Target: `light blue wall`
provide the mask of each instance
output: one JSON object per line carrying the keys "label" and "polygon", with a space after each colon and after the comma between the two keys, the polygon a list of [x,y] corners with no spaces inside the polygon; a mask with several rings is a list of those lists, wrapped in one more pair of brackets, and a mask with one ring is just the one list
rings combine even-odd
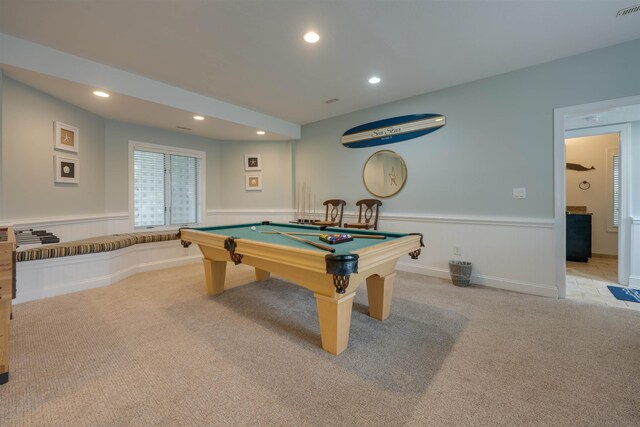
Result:
{"label": "light blue wall", "polygon": [[[0,74],[1,116],[3,121],[0,150],[0,220],[7,222],[32,218],[47,218],[73,215],[126,213],[129,209],[129,195],[128,144],[129,140],[204,151],[206,155],[206,210],[277,210],[290,209],[292,205],[291,185],[292,177],[292,144],[288,142],[265,142],[219,141],[197,136],[104,119]],[[53,154],[60,154],[80,158],[80,185],[53,184]],[[80,155],[56,151],[53,147],[54,121],[59,121],[78,127],[80,131]],[[259,153],[262,157],[263,190],[259,192],[245,192],[244,154]]]}
{"label": "light blue wall", "polygon": [[[553,108],[561,107],[640,94],[640,40],[607,48],[387,104],[304,126],[301,140],[296,145],[296,173],[298,182],[309,182],[320,198],[344,198],[352,207],[357,199],[370,197],[361,181],[362,168],[368,156],[379,149],[393,149],[405,159],[408,169],[408,180],[404,189],[396,196],[384,200],[384,213],[442,214],[537,218],[553,218]],[[339,142],[341,134],[353,126],[385,118],[412,113],[441,113],[447,117],[447,125],[434,133],[412,140],[386,146],[361,149],[344,149]],[[527,199],[512,199],[513,187],[527,187]]]}
{"label": "light blue wall", "polygon": [[[220,202],[217,209],[246,210],[286,210],[291,208],[293,201],[291,190],[292,174],[292,143],[288,142],[268,141],[250,141],[246,142],[236,141],[229,141],[221,145],[221,156],[223,160],[220,172],[220,181],[223,186],[220,196]],[[245,154],[260,154],[263,170],[255,172],[262,174],[262,191],[245,191],[245,182],[244,159]]]}
{"label": "light blue wall", "polygon": [[[128,141],[135,141],[203,151],[206,153],[206,210],[282,209],[291,207],[290,185],[291,181],[291,152],[290,144],[285,142],[261,142],[219,141],[202,137],[115,121],[106,121],[106,149],[105,153],[106,179],[105,191],[106,211],[112,213],[127,212],[129,200]],[[245,192],[244,154],[260,154],[263,165],[263,190],[259,192]]]}
{"label": "light blue wall", "polygon": [[106,124],[105,137],[106,141],[105,162],[107,175],[105,189],[106,211],[110,213],[129,212],[129,169],[128,150],[130,140],[147,143],[204,151],[206,155],[206,207],[210,208],[219,204],[221,187],[218,172],[222,163],[220,157],[220,142],[206,138],[122,122],[108,120]]}
{"label": "light blue wall", "polygon": [[[33,218],[128,211],[128,141],[133,140],[202,150],[207,153],[207,210],[291,209],[292,205],[292,177],[310,184],[318,200],[337,197],[349,200],[351,212],[357,199],[370,197],[361,181],[362,166],[376,148],[346,149],[339,142],[341,134],[351,127],[374,120],[405,114],[425,112],[441,113],[447,116],[447,125],[435,133],[413,140],[378,148],[392,149],[403,156],[408,165],[408,183],[400,194],[384,201],[384,213],[411,213],[549,218],[553,216],[553,108],[640,94],[640,40],[631,42],[384,105],[304,126],[302,140],[294,143],[220,141],[103,119],[6,77],[0,80],[2,100],[2,136],[0,140],[0,219]],[[81,182],[79,186],[57,186],[53,184],[53,123],[56,119],[80,127]],[[244,192],[243,155],[260,153],[263,161],[263,192]],[[633,126],[632,162],[640,165],[640,125]],[[512,199],[512,187],[527,187],[527,199]],[[640,197],[632,196],[632,215],[640,215]]]}
{"label": "light blue wall", "polygon": [[[93,114],[4,76],[2,87],[2,187],[1,212],[3,220],[9,220],[103,213],[105,208],[104,196],[105,168],[104,120]],[[59,121],[77,127],[79,131],[79,154],[54,150],[54,121]],[[54,154],[79,159],[79,184],[54,184]]]}

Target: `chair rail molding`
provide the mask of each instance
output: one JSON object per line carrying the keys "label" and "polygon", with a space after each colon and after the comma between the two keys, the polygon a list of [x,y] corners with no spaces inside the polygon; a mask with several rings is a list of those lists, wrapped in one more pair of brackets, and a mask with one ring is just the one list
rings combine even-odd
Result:
{"label": "chair rail molding", "polygon": [[15,227],[21,228],[28,226],[40,227],[45,226],[65,225],[117,220],[126,220],[129,216],[127,212],[117,212],[115,213],[94,214],[80,215],[74,215],[50,217],[30,218],[23,218],[3,221],[11,224]]}
{"label": "chair rail molding", "polygon": [[[555,225],[553,218],[531,218],[509,217],[476,216],[454,215],[439,215],[392,213],[390,214],[380,214],[380,221],[424,222],[443,223],[473,224],[507,226],[528,227],[551,228]],[[357,214],[348,214],[351,216],[357,218]]]}

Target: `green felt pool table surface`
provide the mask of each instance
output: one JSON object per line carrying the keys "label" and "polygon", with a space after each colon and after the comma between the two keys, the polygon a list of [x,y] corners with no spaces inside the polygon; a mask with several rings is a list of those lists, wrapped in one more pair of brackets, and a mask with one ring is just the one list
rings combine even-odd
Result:
{"label": "green felt pool table surface", "polygon": [[[322,227],[310,225],[279,223],[271,223],[267,226],[260,223],[248,223],[239,225],[192,228],[195,230],[242,239],[256,240],[268,243],[321,252],[328,252],[315,247],[279,234],[271,234],[266,232],[276,231],[288,233],[319,233],[342,234],[371,235],[384,235],[385,239],[356,238],[352,241],[330,245],[320,240],[318,236],[295,235],[298,237],[335,248],[335,255],[345,254],[390,240],[405,236],[408,234],[383,232],[372,230],[363,230],[333,227]],[[250,227],[256,227],[255,231]]]}

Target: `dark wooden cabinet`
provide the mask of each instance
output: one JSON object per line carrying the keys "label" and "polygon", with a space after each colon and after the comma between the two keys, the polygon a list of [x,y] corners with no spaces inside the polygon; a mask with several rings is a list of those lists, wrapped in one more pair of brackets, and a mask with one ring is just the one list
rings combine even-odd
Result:
{"label": "dark wooden cabinet", "polygon": [[592,229],[592,214],[580,213],[566,213],[566,259],[570,261],[587,262],[592,255],[591,251]]}

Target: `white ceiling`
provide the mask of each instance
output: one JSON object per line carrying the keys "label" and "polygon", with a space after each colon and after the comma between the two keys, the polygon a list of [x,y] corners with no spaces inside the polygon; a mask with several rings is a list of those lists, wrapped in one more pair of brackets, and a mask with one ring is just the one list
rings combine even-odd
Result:
{"label": "white ceiling", "polygon": [[[0,32],[201,95],[231,111],[240,106],[248,119],[236,120],[232,114],[208,114],[209,130],[202,130],[192,121],[190,108],[162,101],[151,107],[148,100],[122,89],[119,108],[80,99],[92,86],[87,81],[63,84],[74,73],[48,72],[45,66],[30,69],[0,60],[7,75],[104,116],[172,129],[179,125],[194,128],[192,133],[223,139],[288,139],[296,133],[283,130],[289,124],[300,125],[634,39],[640,38],[640,13],[616,18],[617,10],[637,4],[638,0],[466,0],[450,1],[332,0],[223,0],[207,1],[185,0],[64,0],[0,0]],[[302,42],[302,35],[311,28],[322,36],[316,46]],[[268,127],[267,115],[276,123],[264,138],[255,135],[255,130]],[[383,82],[373,87],[366,82],[375,73]],[[330,98],[340,98],[335,104],[323,103]],[[258,119],[251,123],[252,111]]]}

